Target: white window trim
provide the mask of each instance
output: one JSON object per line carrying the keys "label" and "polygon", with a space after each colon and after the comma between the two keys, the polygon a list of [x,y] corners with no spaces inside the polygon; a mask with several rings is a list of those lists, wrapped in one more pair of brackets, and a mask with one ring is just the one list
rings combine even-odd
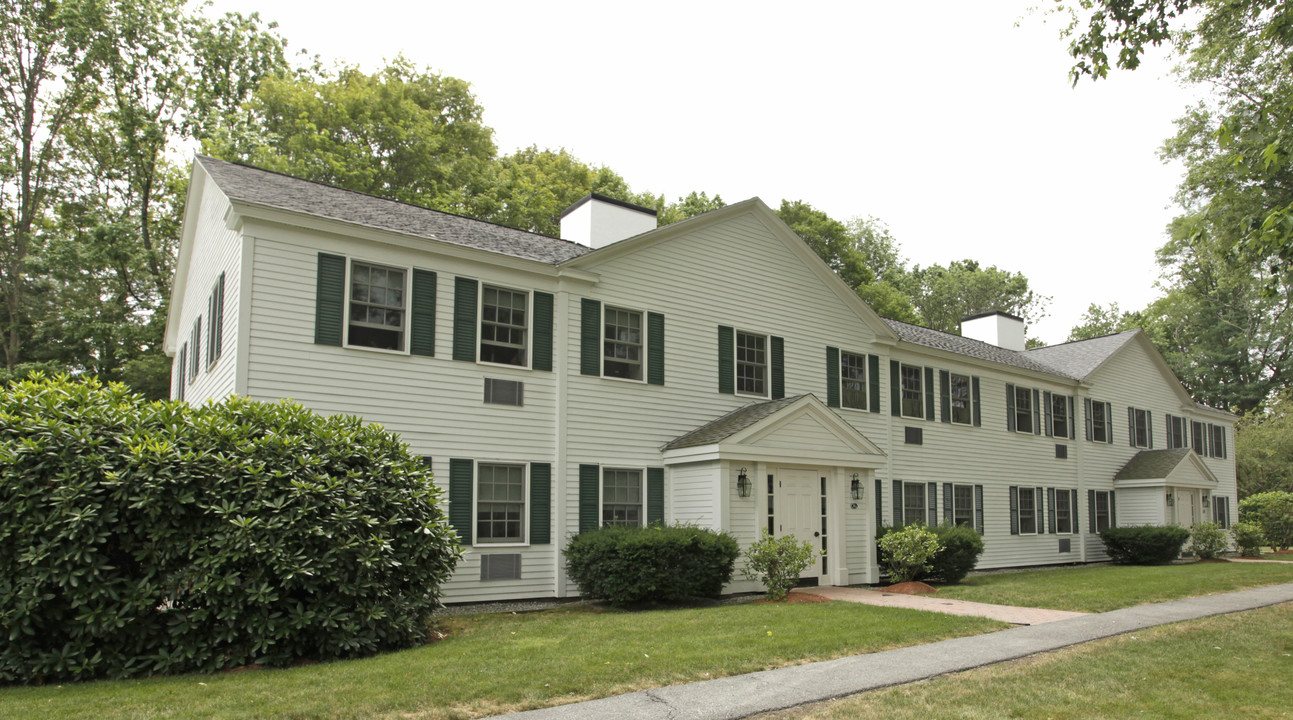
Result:
{"label": "white window trim", "polygon": [[975,484],[952,483],[952,523],[956,526],[956,488],[969,488],[970,495],[969,518],[970,522],[968,526],[978,532],[975,503]]}
{"label": "white window trim", "polygon": [[[1076,507],[1072,501],[1074,488],[1052,488],[1056,497],[1056,534],[1063,535],[1074,535],[1078,534],[1078,528]],[[1069,512],[1070,530],[1067,532],[1060,530],[1059,519],[1059,498],[1062,494],[1070,505]]]}
{"label": "white window trim", "polygon": [[[731,358],[733,374],[733,386],[734,394],[738,396],[769,399],[771,395],[772,376],[771,355],[771,334],[763,333],[733,328],[733,353]],[[740,334],[763,337],[764,341],[764,348],[765,362],[763,366],[764,370],[764,380],[765,392],[761,394],[746,392],[739,389],[740,381],[738,355],[739,351],[739,338]]]}
{"label": "white window trim", "polygon": [[[616,305],[602,302],[600,315],[599,372],[600,376],[606,379],[639,384],[647,384],[649,375],[649,355],[648,348],[649,344],[647,326],[648,311],[620,305]],[[608,308],[624,312],[631,312],[641,314],[641,340],[642,356],[641,360],[642,378],[638,379],[609,376],[605,372],[606,357],[605,353],[606,333],[606,315]],[[735,356],[732,360],[735,364]]]}
{"label": "white window trim", "polygon": [[[481,548],[528,547],[530,543],[530,521],[529,462],[525,461],[485,459],[475,461],[473,466],[472,489],[472,515],[471,522],[472,548]],[[481,465],[495,465],[518,466],[522,468],[522,508],[521,519],[523,530],[523,540],[519,542],[481,542],[479,538],[478,515],[478,506],[480,501],[479,482]]]}
{"label": "white window trim", "polygon": [[[903,481],[902,485],[903,493],[903,527],[913,524],[917,524],[928,526],[928,509],[929,505],[928,490],[928,484],[924,482],[913,482]],[[907,506],[908,494],[907,490],[908,486],[914,486],[920,488],[921,502],[921,509],[920,507],[921,518],[917,521],[912,523],[908,523],[906,517],[908,508]]]}
{"label": "white window trim", "polygon": [[[478,294],[476,306],[476,338],[475,347],[477,363],[488,367],[509,368],[516,370],[532,370],[532,362],[534,319],[534,290],[526,290],[478,280]],[[481,331],[483,320],[483,310],[485,289],[487,285],[496,289],[525,294],[527,298],[526,303],[526,328],[525,361],[524,365],[517,365],[485,361],[481,359],[481,351],[483,343],[483,337]]]}
{"label": "white window trim", "polygon": [[1136,422],[1136,413],[1143,413],[1145,418],[1144,427],[1145,442],[1142,444],[1137,437],[1135,447],[1140,448],[1149,448],[1150,426],[1149,411],[1144,408],[1139,408],[1135,406],[1131,406],[1132,418],[1133,425],[1130,429],[1133,436],[1138,436],[1137,428],[1140,424]]}
{"label": "white window trim", "polygon": [[640,527],[645,527],[647,523],[647,508],[648,504],[647,493],[647,468],[624,465],[599,465],[598,488],[598,527],[605,527],[602,520],[605,503],[605,474],[606,470],[617,471],[634,471],[639,472],[641,481],[640,489],[641,493],[641,520]]}
{"label": "white window trim", "polygon": [[[869,411],[870,398],[870,380],[871,382],[868,354],[845,350],[841,348],[839,352],[839,385],[838,389],[841,409],[860,411]],[[862,369],[863,373],[862,384],[864,399],[862,407],[854,407],[845,404],[845,387],[844,358],[845,354],[863,358]]]}
{"label": "white window trim", "polygon": [[[1052,438],[1068,440],[1070,435],[1070,413],[1076,422],[1076,415],[1075,408],[1070,406],[1071,400],[1067,394],[1051,391],[1051,407],[1049,408],[1051,416],[1051,423],[1050,430]],[[1064,414],[1061,416],[1055,412],[1055,402],[1062,401],[1064,405]],[[1062,418],[1065,425],[1065,430],[1062,435],[1056,431],[1056,423]],[[1042,421],[1045,422],[1045,415],[1043,414]],[[1075,428],[1072,431],[1076,437]]]}
{"label": "white window trim", "polygon": [[1099,526],[1099,520],[1100,514],[1099,509],[1101,496],[1105,496],[1106,506],[1105,515],[1108,521],[1107,527],[1114,527],[1113,520],[1113,512],[1111,491],[1105,490],[1094,490],[1094,516],[1092,519],[1092,524],[1095,528],[1097,534],[1102,530]]}
{"label": "white window trim", "polygon": [[[1039,507],[1037,487],[1032,486],[1017,486],[1017,507],[1019,535],[1036,535],[1040,534],[1041,527],[1040,523],[1044,521]],[[1034,520],[1034,530],[1031,532],[1025,532],[1023,528],[1023,523],[1024,517],[1022,500],[1025,490],[1033,496],[1033,507],[1032,512]]]}
{"label": "white window trim", "polygon": [[[974,392],[972,376],[965,374],[948,372],[949,422],[953,425],[957,425],[965,427],[973,427],[974,421]],[[968,421],[964,422],[958,422],[955,418],[955,409],[951,392],[953,385],[953,378],[957,377],[964,378],[966,382],[967,395],[969,404],[967,408],[969,415]]]}
{"label": "white window trim", "polygon": [[[918,366],[900,362],[898,384],[900,417],[908,419],[912,419],[925,420],[926,393],[930,390],[925,387],[925,370],[924,366]],[[909,367],[917,369],[917,373],[921,388],[919,403],[919,409],[920,411],[918,415],[907,415],[905,409],[904,396],[905,390],[902,373],[903,369]]]}
{"label": "white window trim", "polygon": [[[1015,384],[1014,389],[1015,395],[1014,401],[1015,425],[1015,433],[1030,435],[1040,434],[1033,429],[1034,415],[1039,423],[1045,423],[1045,417],[1040,408],[1032,408],[1034,388]],[[1029,428],[1025,430],[1021,429],[1019,419],[1020,411],[1019,392],[1024,393],[1028,399],[1029,407],[1027,413]],[[1041,396],[1038,392],[1038,402],[1041,403]]]}
{"label": "white window trim", "polygon": [[[386,262],[373,261],[354,256],[346,256],[345,270],[342,326],[343,348],[360,350],[392,355],[409,355],[411,329],[412,303],[411,291],[412,267],[393,264]],[[394,350],[361,345],[349,344],[350,310],[352,283],[351,285],[351,271],[353,262],[390,269],[400,270],[404,272],[404,296],[405,300],[402,350]]]}
{"label": "white window trim", "polygon": [[[1092,432],[1092,438],[1091,442],[1108,444],[1111,436],[1111,424],[1110,419],[1111,413],[1111,404],[1101,401],[1092,400],[1092,416],[1091,420]],[[1103,429],[1104,437],[1097,437],[1097,432],[1095,420],[1095,414],[1097,405],[1104,414]]]}

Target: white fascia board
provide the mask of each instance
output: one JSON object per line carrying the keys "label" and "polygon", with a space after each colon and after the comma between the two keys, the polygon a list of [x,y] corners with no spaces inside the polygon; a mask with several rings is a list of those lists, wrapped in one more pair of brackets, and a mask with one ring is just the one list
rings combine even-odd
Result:
{"label": "white fascia board", "polygon": [[163,343],[163,351],[169,357],[173,357],[178,348],[179,316],[182,310],[187,283],[187,276],[192,261],[193,247],[201,206],[200,199],[208,185],[217,192],[221,192],[214,183],[208,183],[209,177],[196,159],[192,164],[176,267],[174,272],[171,295],[167,310],[167,315]]}
{"label": "white fascia board", "polygon": [[[270,230],[274,226],[325,233],[349,240],[358,239],[395,246],[403,249],[530,273],[551,278],[562,274],[558,266],[546,262],[512,256],[478,248],[440,241],[435,239],[372,228],[361,225],[247,203],[234,203],[245,233],[265,235],[254,225],[258,222]],[[572,269],[565,272],[563,276],[583,282],[596,282],[597,274],[576,271]]]}
{"label": "white fascia board", "polygon": [[696,462],[721,460],[834,466],[865,469],[881,469],[887,465],[886,456],[821,451],[809,449],[799,450],[782,448],[762,449],[756,447],[725,442],[716,444],[667,451],[662,455],[665,466]]}
{"label": "white fascia board", "polygon": [[[906,341],[899,341],[894,349],[895,353],[890,355],[890,359],[908,362],[896,352],[909,352],[915,355],[925,356],[934,361],[951,361],[985,369],[1065,386],[1072,386],[1076,388],[1091,387],[1089,383],[1060,375],[1042,372],[994,361],[961,354]],[[921,363],[920,359],[911,360],[912,364]]]}

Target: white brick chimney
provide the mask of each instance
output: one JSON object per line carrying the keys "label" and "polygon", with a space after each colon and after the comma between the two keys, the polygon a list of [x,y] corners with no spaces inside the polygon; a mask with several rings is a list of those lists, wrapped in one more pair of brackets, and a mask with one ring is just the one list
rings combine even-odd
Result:
{"label": "white brick chimney", "polygon": [[563,212],[560,218],[560,234],[563,239],[583,244],[596,249],[657,228],[657,211],[591,192]]}
{"label": "white brick chimney", "polygon": [[991,344],[1008,350],[1019,351],[1025,350],[1025,323],[1022,318],[999,311],[993,311],[968,317],[962,319],[960,324],[962,336]]}

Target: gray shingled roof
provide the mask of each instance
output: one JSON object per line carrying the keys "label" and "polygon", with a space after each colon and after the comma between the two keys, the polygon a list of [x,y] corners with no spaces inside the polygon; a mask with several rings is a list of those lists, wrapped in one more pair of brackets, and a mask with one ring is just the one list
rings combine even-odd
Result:
{"label": "gray shingled roof", "polygon": [[1188,448],[1152,450],[1141,450],[1115,475],[1114,480],[1158,479],[1167,477],[1186,457],[1192,451]]}
{"label": "gray shingled roof", "polygon": [[1074,379],[1080,379],[1060,369],[1040,363],[1032,358],[1033,351],[1022,352],[1009,350],[984,342],[891,319],[884,320],[896,332],[902,341],[1038,372]]}
{"label": "gray shingled roof", "polygon": [[766,418],[806,396],[803,394],[782,399],[754,403],[737,409],[711,422],[685,434],[664,445],[662,451],[689,447],[710,445],[720,442]]}
{"label": "gray shingled roof", "polygon": [[200,155],[197,160],[211,176],[219,188],[230,200],[345,222],[367,227],[460,245],[547,263],[556,264],[592,251],[587,246],[344,189]]}
{"label": "gray shingled roof", "polygon": [[1029,356],[1040,363],[1054,368],[1058,372],[1083,380],[1114,353],[1132,339],[1139,330],[1131,330],[1119,333],[1041,348],[1028,351]]}

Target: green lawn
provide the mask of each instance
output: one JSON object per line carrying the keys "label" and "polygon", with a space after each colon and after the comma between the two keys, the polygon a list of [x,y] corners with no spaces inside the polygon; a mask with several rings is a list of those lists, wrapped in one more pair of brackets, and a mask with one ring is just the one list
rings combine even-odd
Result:
{"label": "green lawn", "polygon": [[54,686],[0,688],[0,718],[248,718],[466,718],[588,699],[640,689],[747,672],[992,631],[1006,626],[986,620],[834,602],[830,603],[754,604],[630,613],[573,607],[531,614],[463,616],[444,619],[440,626],[450,634],[444,641],[407,651],[366,659],[277,670]]}
{"label": "green lawn", "polygon": [[1293,684],[1281,681],[1293,672],[1293,603],[1270,608],[1159,627],[1004,664],[757,717],[761,720],[926,720],[938,718],[1069,720],[1079,718],[1144,718],[1192,720],[1199,718],[1242,718],[1249,720],[1288,718],[1293,707]]}
{"label": "green lawn", "polygon": [[1033,571],[984,575],[967,578],[962,584],[940,587],[938,597],[1002,604],[1088,612],[1100,612],[1148,603],[1293,581],[1293,566],[1269,563],[1214,563],[1206,562],[1163,566],[1105,566],[1049,569]]}

